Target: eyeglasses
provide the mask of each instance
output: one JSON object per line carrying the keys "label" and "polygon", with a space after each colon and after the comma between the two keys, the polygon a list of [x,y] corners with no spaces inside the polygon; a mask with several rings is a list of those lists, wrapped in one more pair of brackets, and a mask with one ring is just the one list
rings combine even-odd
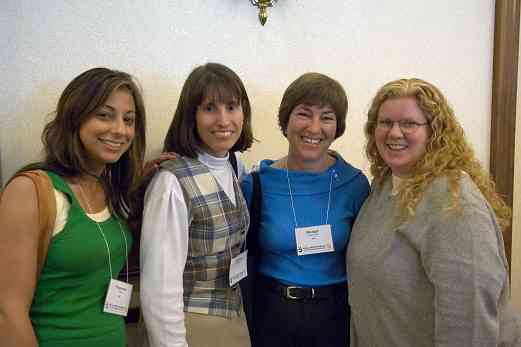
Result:
{"label": "eyeglasses", "polygon": [[413,121],[403,120],[399,121],[383,120],[378,120],[377,123],[377,128],[388,131],[392,129],[393,128],[395,123],[397,123],[402,133],[407,134],[411,134],[415,132],[419,127],[424,126],[428,124],[428,122],[422,123],[415,122]]}

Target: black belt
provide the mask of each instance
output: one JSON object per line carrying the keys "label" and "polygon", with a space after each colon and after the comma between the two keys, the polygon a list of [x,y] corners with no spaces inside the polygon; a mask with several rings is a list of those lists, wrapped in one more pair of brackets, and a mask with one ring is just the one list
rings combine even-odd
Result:
{"label": "black belt", "polygon": [[343,282],[336,284],[318,287],[303,287],[291,285],[286,285],[281,283],[275,279],[267,276],[259,275],[258,276],[259,281],[266,286],[270,291],[278,293],[284,298],[291,300],[302,300],[325,299],[330,298],[342,291],[347,291],[347,284]]}

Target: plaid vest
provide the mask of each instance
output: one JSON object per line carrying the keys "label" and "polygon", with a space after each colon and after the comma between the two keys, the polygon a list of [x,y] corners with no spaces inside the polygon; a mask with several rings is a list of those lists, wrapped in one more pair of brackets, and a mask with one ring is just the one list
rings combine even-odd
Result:
{"label": "plaid vest", "polygon": [[234,206],[215,178],[204,164],[197,160],[185,157],[163,163],[162,167],[172,172],[177,178],[181,186],[189,215],[189,237],[188,254],[183,276],[184,311],[190,312],[220,316],[231,319],[237,316],[241,303],[241,298],[239,288],[229,288],[229,271],[231,256],[238,255],[249,225],[249,216],[247,206],[237,182],[233,183],[236,200],[236,206]]}

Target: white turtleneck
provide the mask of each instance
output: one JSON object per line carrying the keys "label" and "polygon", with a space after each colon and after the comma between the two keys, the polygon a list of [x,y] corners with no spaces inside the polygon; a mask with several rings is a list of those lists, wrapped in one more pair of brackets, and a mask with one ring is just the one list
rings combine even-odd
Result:
{"label": "white turtleneck", "polygon": [[[153,178],[146,192],[143,219],[140,254],[141,269],[140,292],[141,306],[147,330],[150,347],[187,347],[184,320],[183,285],[183,273],[188,251],[189,234],[188,230],[191,223],[181,187],[176,176],[167,170],[160,170]],[[232,202],[237,202],[233,186],[234,174],[227,157],[221,158],[212,156],[207,153],[199,153],[198,160],[205,164]],[[245,166],[236,154],[239,180],[246,174]]]}

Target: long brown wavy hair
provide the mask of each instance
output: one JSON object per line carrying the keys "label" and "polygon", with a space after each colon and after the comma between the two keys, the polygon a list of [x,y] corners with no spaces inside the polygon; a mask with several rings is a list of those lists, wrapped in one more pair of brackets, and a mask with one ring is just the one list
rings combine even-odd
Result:
{"label": "long brown wavy hair", "polygon": [[367,139],[366,154],[371,164],[370,169],[376,185],[381,184],[387,176],[391,174],[391,170],[379,154],[375,141],[375,130],[381,105],[387,100],[393,98],[414,97],[427,120],[432,134],[427,142],[425,155],[413,166],[410,177],[401,185],[398,193],[399,199],[399,210],[406,215],[398,216],[405,219],[413,215],[416,207],[429,185],[438,177],[444,176],[448,177],[451,204],[446,211],[454,211],[459,209],[459,181],[463,172],[467,173],[472,179],[493,209],[500,225],[504,229],[510,225],[511,210],[497,193],[495,189],[495,184],[476,157],[472,148],[466,139],[463,129],[457,120],[452,109],[439,89],[430,83],[416,78],[393,80],[386,84],[378,91],[371,104],[365,129]]}
{"label": "long brown wavy hair", "polygon": [[80,128],[90,115],[103,105],[113,91],[120,89],[128,90],[133,97],[135,105],[135,135],[131,145],[118,161],[108,165],[99,180],[102,184],[106,194],[110,210],[119,217],[126,218],[131,208],[129,192],[135,188],[142,174],[142,170],[146,143],[146,120],[145,109],[140,87],[135,79],[127,73],[106,68],[98,67],[86,71],[76,77],[66,86],[59,99],[53,119],[45,126],[42,135],[45,156],[43,162],[28,165],[19,171],[41,168],[52,171],[64,177],[76,177],[83,174],[90,174],[87,163],[88,157],[79,135]]}

